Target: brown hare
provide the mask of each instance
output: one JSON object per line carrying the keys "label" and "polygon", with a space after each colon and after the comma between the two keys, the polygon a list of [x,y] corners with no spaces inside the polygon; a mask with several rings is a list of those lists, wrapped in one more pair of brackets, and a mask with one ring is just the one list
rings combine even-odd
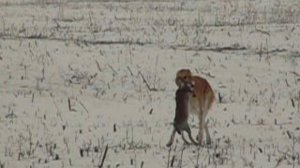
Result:
{"label": "brown hare", "polygon": [[188,124],[188,119],[189,111],[188,113],[189,104],[189,100],[192,95],[194,91],[194,88],[193,83],[189,82],[181,82],[179,85],[179,87],[176,92],[176,98],[175,96],[176,103],[175,116],[173,126],[174,126],[169,142],[167,143],[167,147],[170,147],[173,143],[175,136],[176,132],[182,135],[182,137],[183,141],[187,144],[191,144],[185,139],[183,132],[186,131],[188,134],[189,138],[192,142],[193,144],[197,145],[198,143],[193,139],[191,134],[191,130]]}

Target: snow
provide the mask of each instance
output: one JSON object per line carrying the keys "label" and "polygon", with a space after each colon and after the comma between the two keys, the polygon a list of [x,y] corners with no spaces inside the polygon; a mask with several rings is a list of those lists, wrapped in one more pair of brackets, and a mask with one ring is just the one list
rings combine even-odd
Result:
{"label": "snow", "polygon": [[[201,167],[300,167],[300,162],[300,29],[299,25],[300,3],[295,0],[283,1],[257,0],[246,2],[240,0],[164,1],[132,0],[126,1],[38,0],[0,0],[0,74],[0,167],[8,168],[19,167],[99,167],[107,144],[108,150],[103,167]],[[208,115],[209,127],[213,142],[211,147],[186,146],[178,134],[172,147],[166,147],[172,128],[175,106],[175,73],[182,68],[189,68],[194,74],[206,78],[210,83],[218,98]],[[191,115],[190,120],[193,136],[197,136],[198,118]]]}

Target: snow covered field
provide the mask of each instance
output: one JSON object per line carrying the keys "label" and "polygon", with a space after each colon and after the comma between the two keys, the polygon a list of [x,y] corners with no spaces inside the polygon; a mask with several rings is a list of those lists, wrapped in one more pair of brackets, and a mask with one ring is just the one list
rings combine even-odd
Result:
{"label": "snow covered field", "polygon": [[[0,0],[0,168],[31,168],[42,167],[56,168],[65,167],[92,168],[96,167],[115,168],[119,167],[150,168],[184,167],[191,168],[222,167],[226,168],[257,167],[300,167],[300,2],[296,0],[203,0],[199,1],[171,0],[160,1],[142,0],[25,0]],[[184,145],[178,134],[172,148],[167,148],[166,144],[171,133],[175,107],[174,97],[176,86],[174,82],[176,71],[182,68],[189,68],[192,72],[205,78],[210,82],[218,98],[211,110],[208,117],[213,144],[210,148]],[[198,118],[191,116],[190,121],[194,138],[197,136]]]}

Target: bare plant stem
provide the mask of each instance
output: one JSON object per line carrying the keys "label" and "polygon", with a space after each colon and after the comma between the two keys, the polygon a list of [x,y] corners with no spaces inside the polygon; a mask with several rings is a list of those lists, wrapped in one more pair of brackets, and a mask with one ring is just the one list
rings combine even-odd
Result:
{"label": "bare plant stem", "polygon": [[102,168],[107,154],[108,149],[108,145],[106,145],[106,146],[103,157],[102,158],[101,165],[100,163],[99,168]]}
{"label": "bare plant stem", "polygon": [[169,168],[170,160],[171,148],[169,148],[168,155],[167,168]]}
{"label": "bare plant stem", "polygon": [[182,166],[183,151],[185,150],[185,145],[182,149],[179,163],[179,167],[181,168]]}
{"label": "bare plant stem", "polygon": [[84,109],[87,113],[88,115],[89,113],[89,112],[82,102],[80,100],[79,102],[80,104]]}

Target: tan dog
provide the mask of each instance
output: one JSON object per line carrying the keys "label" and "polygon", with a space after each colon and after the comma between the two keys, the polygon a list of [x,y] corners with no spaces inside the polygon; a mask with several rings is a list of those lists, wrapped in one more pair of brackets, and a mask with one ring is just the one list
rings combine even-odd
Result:
{"label": "tan dog", "polygon": [[199,132],[197,138],[200,145],[202,144],[203,136],[203,132],[205,128],[206,136],[206,142],[207,144],[211,144],[211,139],[207,125],[207,123],[205,120],[209,110],[211,107],[215,99],[215,96],[213,91],[210,85],[207,80],[198,76],[193,76],[190,70],[188,69],[182,69],[177,72],[175,81],[177,86],[181,87],[184,83],[189,82],[194,84],[194,90],[193,94],[189,100],[190,112],[197,115],[199,120]]}

